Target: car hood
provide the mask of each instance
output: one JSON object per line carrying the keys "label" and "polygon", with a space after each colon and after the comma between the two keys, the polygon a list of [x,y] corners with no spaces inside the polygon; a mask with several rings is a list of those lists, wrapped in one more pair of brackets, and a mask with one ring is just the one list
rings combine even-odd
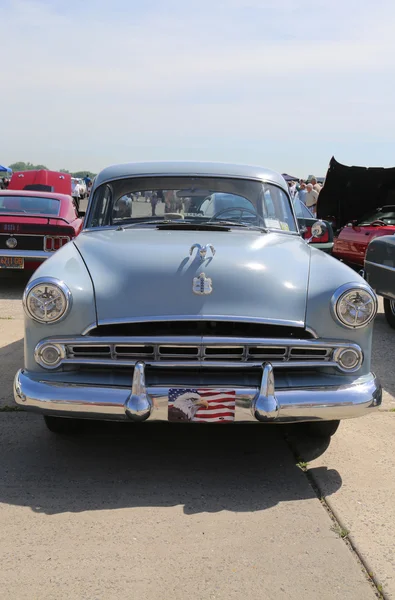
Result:
{"label": "car hood", "polygon": [[395,168],[346,166],[339,163],[332,157],[326,177],[324,186],[319,195],[317,210],[317,216],[322,219],[335,219],[337,229],[354,220],[358,220],[367,212],[386,205],[395,205]]}
{"label": "car hood", "polygon": [[[303,327],[305,320],[308,279],[311,250],[299,236],[282,233],[264,233],[252,231],[187,231],[132,228],[118,231],[106,229],[83,232],[74,241],[90,273],[95,289],[97,316],[99,322],[130,321],[164,317],[171,318],[202,317],[240,318],[247,321],[259,320]],[[193,292],[193,280],[202,273],[212,281],[212,293],[200,295]],[[214,257],[208,249],[206,260],[201,261],[196,248],[190,256],[190,247],[196,243],[204,246],[211,243],[215,250]]]}

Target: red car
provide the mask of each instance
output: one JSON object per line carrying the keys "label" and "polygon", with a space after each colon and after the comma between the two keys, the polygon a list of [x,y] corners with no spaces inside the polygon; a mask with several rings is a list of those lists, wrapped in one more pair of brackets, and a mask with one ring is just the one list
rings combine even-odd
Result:
{"label": "red car", "polygon": [[351,265],[363,268],[367,248],[370,241],[379,236],[395,234],[395,168],[380,168],[350,167],[340,164],[332,157],[323,189],[318,197],[317,214],[319,218],[331,221],[335,232],[333,255]]}
{"label": "red car", "polygon": [[29,171],[24,171],[14,172],[11,178],[8,189],[19,190],[25,190],[45,192],[53,192],[70,195],[72,191],[71,180],[71,176],[70,174],[46,170],[31,170]]}
{"label": "red car", "polygon": [[34,270],[55,251],[79,234],[83,226],[83,213],[79,213],[76,205],[71,196],[62,194],[34,191],[0,190],[0,269],[25,269]]}

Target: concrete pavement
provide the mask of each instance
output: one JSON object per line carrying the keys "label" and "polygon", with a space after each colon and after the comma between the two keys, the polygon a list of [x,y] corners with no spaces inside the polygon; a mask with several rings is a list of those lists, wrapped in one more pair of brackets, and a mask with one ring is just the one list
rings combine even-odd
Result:
{"label": "concrete pavement", "polygon": [[[2,599],[115,599],[124,598],[184,600],[188,598],[306,600],[370,600],[376,597],[355,557],[331,528],[333,524],[276,428],[266,429],[263,436],[259,427],[239,427],[235,438],[233,428],[184,428],[151,424],[141,427],[133,425],[109,425],[89,428],[85,436],[77,438],[57,438],[46,431],[40,417],[21,413],[3,413],[0,420],[1,457],[0,472],[0,559],[2,567]],[[336,494],[341,484],[340,473],[328,473],[332,485],[329,494]]]}

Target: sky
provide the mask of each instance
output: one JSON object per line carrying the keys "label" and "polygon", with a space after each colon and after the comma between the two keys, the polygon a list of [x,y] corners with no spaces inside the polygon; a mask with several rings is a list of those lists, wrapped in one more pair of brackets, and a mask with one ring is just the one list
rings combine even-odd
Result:
{"label": "sky", "polygon": [[45,164],[51,169],[90,170],[95,172],[113,163],[147,160],[208,160],[255,164],[301,177],[325,175],[331,155],[344,164],[372,166],[395,166],[395,3],[391,0],[331,0],[111,0],[0,0],[0,48],[4,63],[0,91],[0,164],[10,164],[19,160]]}

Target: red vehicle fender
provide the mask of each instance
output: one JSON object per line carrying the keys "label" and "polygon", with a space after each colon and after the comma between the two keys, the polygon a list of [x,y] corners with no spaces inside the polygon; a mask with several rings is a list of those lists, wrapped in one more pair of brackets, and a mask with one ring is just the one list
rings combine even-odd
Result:
{"label": "red vehicle fender", "polygon": [[49,192],[61,193],[64,194],[71,195],[71,176],[70,174],[46,170],[31,170],[29,171],[22,171],[13,173],[8,188],[10,190],[23,190]]}

